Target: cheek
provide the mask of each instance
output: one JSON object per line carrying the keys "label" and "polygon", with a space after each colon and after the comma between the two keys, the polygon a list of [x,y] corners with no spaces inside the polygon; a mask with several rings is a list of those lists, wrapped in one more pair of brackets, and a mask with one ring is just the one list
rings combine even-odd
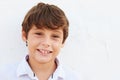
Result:
{"label": "cheek", "polygon": [[35,40],[31,39],[28,39],[28,48],[32,49],[33,48],[37,46],[38,45],[38,41],[34,39]]}
{"label": "cheek", "polygon": [[63,42],[62,44],[62,40],[53,40],[52,43],[54,46],[62,48]]}
{"label": "cheek", "polygon": [[54,49],[59,50],[62,48],[62,43],[53,43],[53,45]]}

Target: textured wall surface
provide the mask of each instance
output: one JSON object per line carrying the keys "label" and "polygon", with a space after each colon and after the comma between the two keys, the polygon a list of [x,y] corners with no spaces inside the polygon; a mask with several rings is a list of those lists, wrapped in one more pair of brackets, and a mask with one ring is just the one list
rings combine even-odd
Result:
{"label": "textured wall surface", "polygon": [[[65,64],[70,66],[74,69],[80,72],[83,76],[84,80],[120,80],[120,4],[119,6],[120,2],[119,0],[75,0],[77,1],[71,0],[44,0],[42,1],[54,4],[55,4],[62,8],[65,12],[70,22],[70,32],[69,37],[66,42],[64,47],[60,53],[59,57],[62,61]],[[4,64],[8,64],[13,62],[20,61],[27,52],[27,49],[24,42],[22,42],[21,35],[21,24],[24,17],[24,16],[29,9],[38,2],[40,1],[38,0],[18,0],[20,1],[14,0],[1,0],[0,3],[0,56],[0,66]]]}

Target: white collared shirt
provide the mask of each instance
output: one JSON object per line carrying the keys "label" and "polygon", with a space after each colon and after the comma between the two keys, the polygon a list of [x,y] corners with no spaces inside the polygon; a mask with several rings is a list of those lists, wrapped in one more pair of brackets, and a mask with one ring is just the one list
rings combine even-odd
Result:
{"label": "white collared shirt", "polygon": [[[20,64],[9,65],[6,67],[3,68],[5,69],[0,70],[0,76],[1,80],[38,80],[38,79],[34,74],[27,61],[27,55],[26,58],[23,59],[22,62],[18,63]],[[48,80],[81,80],[83,79],[78,79],[78,76],[76,75],[75,74],[72,70],[69,69],[64,67],[59,63],[58,59],[56,59],[57,67],[57,68],[53,74]]]}

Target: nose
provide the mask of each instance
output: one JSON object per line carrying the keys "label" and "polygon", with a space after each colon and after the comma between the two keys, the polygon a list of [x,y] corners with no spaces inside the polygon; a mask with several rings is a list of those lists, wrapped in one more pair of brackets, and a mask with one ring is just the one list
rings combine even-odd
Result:
{"label": "nose", "polygon": [[50,47],[51,44],[50,39],[51,38],[47,37],[43,39],[45,40],[42,41],[42,45],[45,49],[46,48]]}

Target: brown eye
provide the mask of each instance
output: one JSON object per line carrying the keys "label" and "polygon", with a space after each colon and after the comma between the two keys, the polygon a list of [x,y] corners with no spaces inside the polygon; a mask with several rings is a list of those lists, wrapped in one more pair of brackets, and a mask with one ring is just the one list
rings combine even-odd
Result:
{"label": "brown eye", "polygon": [[42,35],[42,33],[34,33],[37,35]]}
{"label": "brown eye", "polygon": [[59,38],[61,36],[55,35],[52,36],[55,38]]}

